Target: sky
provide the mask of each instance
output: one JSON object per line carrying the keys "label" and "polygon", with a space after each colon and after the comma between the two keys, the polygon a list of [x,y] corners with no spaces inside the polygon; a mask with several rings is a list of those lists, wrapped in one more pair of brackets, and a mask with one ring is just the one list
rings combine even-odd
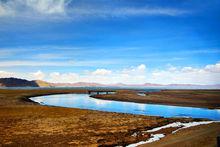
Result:
{"label": "sky", "polygon": [[115,83],[138,84],[147,83],[170,84],[176,83],[181,84],[220,84],[220,1],[218,0],[113,0],[0,0],[0,78],[7,77],[11,77],[24,78],[30,80],[44,80],[50,82],[66,82],[70,83],[81,82],[96,82],[106,84]]}

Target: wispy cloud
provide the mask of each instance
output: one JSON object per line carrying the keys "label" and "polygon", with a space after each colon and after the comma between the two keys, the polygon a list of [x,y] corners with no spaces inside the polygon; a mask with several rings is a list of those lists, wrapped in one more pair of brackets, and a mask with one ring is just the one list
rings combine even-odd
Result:
{"label": "wispy cloud", "polygon": [[174,16],[181,15],[189,13],[189,11],[172,8],[163,8],[158,7],[154,8],[148,7],[126,7],[110,8],[112,7],[98,8],[99,9],[92,7],[87,9],[83,7],[81,8],[73,8],[70,12],[76,16],[80,16],[98,17],[105,17],[103,18],[112,17],[119,17],[138,16],[153,16],[157,15]]}
{"label": "wispy cloud", "polygon": [[70,59],[70,55],[69,57],[67,52],[66,54],[63,53],[55,53],[57,54],[53,53],[39,53],[41,54],[37,54],[30,57],[30,58],[38,60],[48,60],[59,59],[57,60],[64,59]]}
{"label": "wispy cloud", "polygon": [[112,6],[108,6],[107,4],[103,3],[100,5],[93,4],[92,1],[89,1],[83,5],[71,4],[72,0],[9,0],[7,1],[0,1],[0,17],[15,17],[36,18],[40,18],[44,16],[49,16],[49,18],[72,18],[77,19],[75,18],[96,17],[114,17],[137,16],[142,16],[159,15],[174,16],[181,15],[189,13],[189,11],[181,9],[165,7],[160,7],[144,6],[140,7],[128,6],[117,6],[116,3],[114,7]]}
{"label": "wispy cloud", "polygon": [[13,55],[13,51],[4,50],[0,50],[0,58],[3,58],[11,55],[12,53]]}
{"label": "wispy cloud", "polygon": [[6,1],[0,1],[0,17],[31,17],[39,15],[43,16],[44,15],[50,16],[55,15],[65,15],[66,13],[66,7],[70,1],[64,0],[10,0]]}
{"label": "wispy cloud", "polygon": [[74,65],[70,62],[65,63],[61,62],[52,62],[48,61],[44,62],[40,61],[35,61],[29,60],[23,61],[18,60],[14,61],[0,61],[0,67],[9,67],[24,66],[28,66],[32,67],[36,66],[34,67],[43,66],[72,66]]}
{"label": "wispy cloud", "polygon": [[12,8],[11,9],[9,5],[8,4],[8,3],[1,1],[0,2],[0,17],[3,16],[10,16],[14,15],[14,12]]}
{"label": "wispy cloud", "polygon": [[41,66],[48,67],[52,66],[57,67],[70,67],[70,66],[74,67],[74,66],[78,67],[82,67],[86,66],[90,67],[92,66],[96,66],[109,65],[116,64],[119,62],[116,60],[95,60],[77,61],[72,60],[66,61],[52,61],[32,60],[11,60],[9,61],[0,61],[0,67],[19,67],[23,66],[34,67],[43,67]]}
{"label": "wispy cloud", "polygon": [[[128,65],[154,62],[159,63],[166,63],[164,64],[175,62],[187,60],[194,56],[219,54],[220,52],[218,48],[203,49],[181,50],[177,52],[176,51],[158,52],[154,52],[139,54],[135,53],[143,50],[142,47],[102,47],[88,47],[66,46],[33,46],[31,47],[26,47],[4,48],[0,48],[0,67],[25,66],[86,66],[96,66],[109,65],[107,64],[114,65]],[[112,52],[120,52],[120,54],[112,54]],[[18,59],[17,54],[21,54]],[[100,56],[99,60],[96,56]]]}
{"label": "wispy cloud", "polygon": [[163,15],[174,16],[181,15],[189,13],[189,11],[185,10],[178,9],[174,8],[167,8],[157,7],[153,8],[147,7],[143,7],[141,8],[123,8],[116,11],[116,14],[129,15]]}
{"label": "wispy cloud", "polygon": [[220,53],[220,49],[216,49],[211,48],[207,49],[203,49],[193,50],[189,50],[183,51],[183,52],[191,54],[204,54],[211,53],[209,54],[215,53],[213,54],[218,53]]}

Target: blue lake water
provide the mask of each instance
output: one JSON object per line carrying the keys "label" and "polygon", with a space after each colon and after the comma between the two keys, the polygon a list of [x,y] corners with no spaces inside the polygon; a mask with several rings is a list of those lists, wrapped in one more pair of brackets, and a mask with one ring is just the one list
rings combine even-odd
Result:
{"label": "blue lake water", "polygon": [[75,108],[86,109],[104,111],[113,112],[128,113],[133,114],[150,115],[154,116],[173,117],[184,117],[201,118],[205,118],[215,120],[220,120],[220,110],[199,108],[189,107],[171,106],[167,105],[145,104],[136,103],[128,102],[124,102],[105,100],[101,100],[89,97],[89,95],[87,94],[62,94],[60,95],[53,95],[36,97],[30,98],[30,99],[43,105],[57,106]]}

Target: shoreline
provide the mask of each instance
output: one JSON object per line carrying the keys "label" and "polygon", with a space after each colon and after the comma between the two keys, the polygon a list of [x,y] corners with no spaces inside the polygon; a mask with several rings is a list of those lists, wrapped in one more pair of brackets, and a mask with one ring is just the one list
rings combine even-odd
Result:
{"label": "shoreline", "polygon": [[[82,107],[73,103],[72,105],[68,104],[66,105],[64,101],[64,104],[55,103],[52,102],[53,100],[51,102],[46,100],[47,98],[42,96],[32,97],[28,99],[32,100],[32,101],[44,106],[62,107],[65,108],[76,108],[84,110],[90,110],[104,112],[111,112],[125,114],[139,115],[148,116],[157,116],[167,118],[193,118],[198,119],[196,118],[202,119],[213,120],[219,120],[219,117],[215,116],[217,114],[220,109],[213,109],[201,108],[181,106],[175,106],[156,104],[144,104],[140,106],[143,106],[141,110],[140,111],[136,111],[136,109],[131,109],[134,111],[127,111],[126,108],[124,110],[119,108],[120,109],[110,109],[102,107],[102,108],[97,105],[97,107],[90,107],[90,103],[87,103],[86,99],[84,100],[86,105],[88,104],[88,106],[84,106]],[[178,115],[181,113],[174,113],[174,112],[169,114],[169,110],[168,113],[162,113],[165,111],[162,111],[155,113],[144,111],[147,107],[152,107],[152,109],[158,109],[162,108],[166,111],[167,110],[163,108],[171,109],[175,111],[189,110],[192,111],[203,111],[199,113],[209,114],[211,116],[203,115],[198,115],[185,112],[184,115]],[[116,101],[106,100],[100,100],[93,97],[88,95],[89,94],[81,94],[79,95],[81,98],[81,95],[85,95],[86,98],[88,98],[88,101],[93,101],[96,103],[106,103],[114,103],[112,104],[113,106]],[[122,107],[125,105],[133,107],[135,106],[139,107],[140,103],[132,102],[124,102],[120,103]],[[63,94],[65,95],[59,94],[56,96],[59,97],[66,97],[64,96],[70,97],[67,95],[71,95],[72,94]],[[73,102],[70,102],[75,100],[73,99],[69,100],[65,100],[71,103]],[[74,95],[73,97],[77,97],[77,93],[72,95]],[[213,112],[212,115],[208,111]],[[141,113],[141,112],[145,112],[146,113]]]}
{"label": "shoreline", "polygon": [[110,100],[126,102],[130,102],[146,104],[170,105],[172,106],[191,107],[199,108],[214,109],[220,109],[220,98],[219,100],[220,94],[220,90],[162,90],[158,92],[146,92],[146,96],[139,96],[135,91],[129,92],[126,90],[124,91],[119,91],[115,94],[107,95],[94,95],[91,97],[98,99],[106,100]]}
{"label": "shoreline", "polygon": [[[125,102],[130,102],[144,104],[168,105],[172,106],[191,107],[199,108],[216,109],[220,109],[220,99],[216,98],[220,97],[220,90],[216,89],[209,89],[203,90],[199,89],[195,90],[180,89],[176,90],[165,90],[161,89],[160,91],[154,92],[146,92],[146,96],[142,96],[138,95],[136,90],[123,90],[119,89],[121,90],[116,90],[116,94],[111,94],[105,95],[107,94],[99,95],[91,95],[90,97],[97,99],[105,100],[109,100]],[[23,101],[28,102],[37,103],[29,99],[29,98],[33,97],[60,94],[88,94],[89,89],[72,89],[66,88],[68,89],[62,88],[57,88],[53,89],[47,88],[41,88],[39,89],[0,89],[0,92],[5,90],[14,91],[40,91],[43,93],[39,94],[29,95],[22,97]],[[203,99],[203,98],[197,97],[190,97],[193,95],[189,94],[193,91],[194,92],[201,92],[199,91],[207,92],[211,92],[215,91],[217,93],[211,96],[214,96],[214,98],[207,99],[210,101],[213,101],[213,102],[209,104],[203,105],[205,104],[200,104],[197,102]],[[195,99],[197,100],[192,103],[187,103],[183,101],[178,102],[180,98],[182,100],[187,100],[189,96],[191,101]],[[166,92],[169,92],[174,93],[173,98],[169,100],[169,98],[167,98]],[[184,97],[179,98],[178,95],[176,97],[175,93],[183,94],[187,93],[186,92],[190,93]],[[202,93],[200,97],[205,97]],[[216,102],[212,100],[216,99],[218,100]],[[208,103],[206,98],[204,101]],[[168,99],[165,101],[161,100],[163,99]],[[52,93],[48,92],[46,91],[52,91]],[[213,104],[217,104],[214,107]],[[174,98],[176,102],[173,101]],[[157,98],[160,97],[160,99]]]}
{"label": "shoreline", "polygon": [[193,108],[209,109],[210,110],[220,110],[220,107],[208,107],[200,106],[190,105],[176,104],[164,103],[160,103],[154,102],[156,103],[150,102],[145,102],[133,101],[129,101],[117,99],[110,99],[102,98],[98,96],[99,97],[94,96],[96,97],[91,97],[93,98],[101,100],[108,100],[113,101],[124,102],[128,102],[140,104],[160,105],[163,106],[163,105],[168,106],[184,107]]}

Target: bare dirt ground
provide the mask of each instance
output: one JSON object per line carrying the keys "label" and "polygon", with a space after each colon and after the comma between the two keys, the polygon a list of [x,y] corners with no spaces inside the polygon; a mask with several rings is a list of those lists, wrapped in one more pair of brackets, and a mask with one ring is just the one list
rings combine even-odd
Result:
{"label": "bare dirt ground", "polygon": [[69,146],[67,145],[76,146],[109,146],[122,145],[122,146],[148,139],[150,136],[144,135],[131,136],[133,133],[138,132],[178,121],[184,122],[195,121],[195,119],[162,118],[162,117],[145,116],[125,114],[94,111],[68,108],[41,106],[28,100],[27,98],[33,96],[67,93],[87,93],[87,90],[68,90],[60,89],[62,90],[47,89],[45,90],[0,90],[0,145],[19,146],[46,146],[50,145]]}
{"label": "bare dirt ground", "polygon": [[146,93],[146,96],[141,96],[137,95],[135,91],[131,92],[132,91],[121,90],[123,91],[119,91],[115,94],[109,95],[98,95],[94,96],[95,98],[108,100],[125,101],[131,102],[146,103],[160,104],[167,105],[185,106],[192,107],[199,107],[215,109],[220,109],[220,90],[163,90],[159,92],[150,92]]}

